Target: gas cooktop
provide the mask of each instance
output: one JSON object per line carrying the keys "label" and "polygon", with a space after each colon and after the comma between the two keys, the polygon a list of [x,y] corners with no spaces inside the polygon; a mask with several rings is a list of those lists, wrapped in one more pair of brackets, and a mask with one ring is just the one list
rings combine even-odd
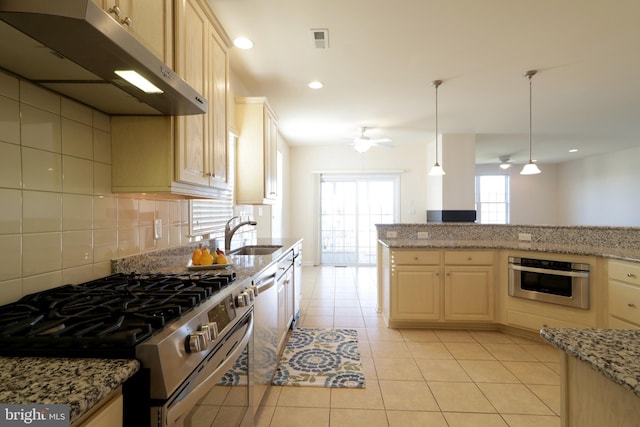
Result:
{"label": "gas cooktop", "polygon": [[142,342],[218,292],[236,279],[235,272],[225,270],[213,272],[174,274],[117,274],[78,285],[67,285],[28,295],[13,303],[0,307],[0,355],[12,356],[135,358],[135,346]]}

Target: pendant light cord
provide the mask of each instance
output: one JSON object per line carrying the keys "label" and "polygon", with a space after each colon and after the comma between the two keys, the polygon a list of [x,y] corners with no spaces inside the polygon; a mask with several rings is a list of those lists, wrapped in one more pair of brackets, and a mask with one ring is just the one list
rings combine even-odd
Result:
{"label": "pendant light cord", "polygon": [[533,75],[534,74],[530,74],[528,75],[529,83],[529,162],[532,162],[532,83],[531,79]]}
{"label": "pendant light cord", "polygon": [[436,80],[432,82],[432,84],[435,89],[435,141],[436,149],[435,153],[436,155],[435,164],[439,166],[438,151],[438,96],[438,87],[442,84],[442,80]]}

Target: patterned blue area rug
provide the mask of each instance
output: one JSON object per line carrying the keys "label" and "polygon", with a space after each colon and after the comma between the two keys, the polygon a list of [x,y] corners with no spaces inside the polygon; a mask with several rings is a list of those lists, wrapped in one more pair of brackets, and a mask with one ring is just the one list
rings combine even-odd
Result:
{"label": "patterned blue area rug", "polygon": [[365,380],[361,365],[358,343],[357,330],[353,329],[327,329],[295,328],[291,334],[273,380],[274,385],[331,387],[342,388],[365,388]]}

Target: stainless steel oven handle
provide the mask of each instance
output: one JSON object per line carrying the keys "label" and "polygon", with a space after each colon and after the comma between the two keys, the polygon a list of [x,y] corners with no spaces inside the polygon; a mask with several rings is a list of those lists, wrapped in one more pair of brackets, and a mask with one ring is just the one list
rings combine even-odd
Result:
{"label": "stainless steel oven handle", "polygon": [[212,384],[220,379],[220,372],[224,373],[231,368],[244,349],[248,344],[253,334],[254,318],[252,313],[248,327],[245,334],[239,344],[215,370],[197,385],[180,401],[166,411],[166,419],[169,426],[176,425],[177,421],[191,410],[196,404],[200,400],[211,390]]}
{"label": "stainless steel oven handle", "polygon": [[510,264],[508,269],[529,272],[539,273],[551,275],[571,277],[585,278],[589,278],[589,272],[573,271],[568,271],[547,269],[541,268],[529,267],[519,266],[521,265]]}

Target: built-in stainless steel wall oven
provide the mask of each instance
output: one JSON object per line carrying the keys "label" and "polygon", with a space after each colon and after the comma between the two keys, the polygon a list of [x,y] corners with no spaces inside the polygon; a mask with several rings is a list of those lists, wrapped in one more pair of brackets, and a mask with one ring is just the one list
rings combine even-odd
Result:
{"label": "built-in stainless steel wall oven", "polygon": [[589,284],[590,268],[589,264],[553,260],[516,257],[508,257],[509,295],[527,299],[585,309],[589,309]]}

